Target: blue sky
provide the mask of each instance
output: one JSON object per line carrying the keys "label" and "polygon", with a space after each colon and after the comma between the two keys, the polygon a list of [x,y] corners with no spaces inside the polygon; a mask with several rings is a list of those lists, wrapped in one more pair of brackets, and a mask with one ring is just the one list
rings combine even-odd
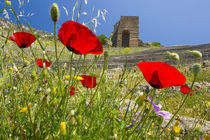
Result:
{"label": "blue sky", "polygon": [[[120,16],[139,16],[139,38],[145,42],[151,42],[156,41],[166,46],[176,45],[191,44],[199,44],[210,43],[210,0],[87,0],[87,4],[86,6],[83,0],[82,12],[87,12],[87,15],[81,15],[79,21],[80,23],[89,21],[91,16],[93,17],[97,15],[98,9],[105,9],[109,12],[105,15],[106,21],[105,23],[100,17],[97,21],[101,24],[96,27],[97,35],[102,34],[109,36],[113,29],[114,24],[120,19]],[[24,19],[26,19],[30,22],[31,26],[40,30],[44,30],[49,32],[53,32],[53,24],[51,21],[49,13],[51,4],[55,1],[59,6],[61,15],[57,25],[58,30],[64,21],[71,20],[72,10],[76,0],[31,0],[27,5],[27,0],[23,0],[25,4],[23,5],[21,9],[18,6],[18,0],[16,0],[11,2],[17,12],[24,10],[25,14],[32,12],[36,15],[29,17],[19,17],[24,24]],[[68,10],[69,16],[66,15],[63,6]],[[14,18],[10,12],[11,21],[15,22]],[[1,2],[0,7],[2,9],[5,3]],[[93,8],[95,9],[92,15],[91,13]],[[77,13],[77,9],[75,12]]]}

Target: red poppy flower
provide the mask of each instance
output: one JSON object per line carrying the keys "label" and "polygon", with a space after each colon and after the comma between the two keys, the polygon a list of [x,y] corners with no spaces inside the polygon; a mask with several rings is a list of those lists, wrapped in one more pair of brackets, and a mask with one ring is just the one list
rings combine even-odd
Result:
{"label": "red poppy flower", "polygon": [[74,88],[76,87],[71,87],[70,94],[69,92],[70,96],[75,94],[76,90],[77,91],[79,90]]}
{"label": "red poppy flower", "polygon": [[11,40],[15,42],[16,42],[17,45],[21,48],[27,48],[36,40],[35,36],[32,35],[32,34],[25,32],[16,32],[12,34],[14,35],[12,36],[16,37],[14,39],[11,35],[9,38]]}
{"label": "red poppy flower", "polygon": [[153,87],[159,89],[174,86],[180,86],[185,83],[186,79],[184,75],[178,71],[175,67],[171,66],[166,63],[158,62],[143,62],[145,61],[138,63],[137,65],[142,72],[144,76],[144,77],[149,84]]}
{"label": "red poppy flower", "polygon": [[63,23],[58,33],[58,36],[60,40],[68,49],[68,50],[72,51],[77,54],[95,54],[95,55],[103,53],[103,48],[99,40],[94,33],[85,26],[79,23],[72,21],[68,21],[64,23]]}
{"label": "red poppy flower", "polygon": [[50,65],[50,62],[44,59],[42,60],[43,59],[39,59],[35,58],[35,60],[38,66],[42,68],[44,67],[44,63],[45,65],[45,67],[50,67],[51,63]]}
{"label": "red poppy flower", "polygon": [[84,79],[79,81],[83,84],[82,85],[87,87],[88,88],[92,88],[96,87],[97,83],[96,85],[96,77],[92,76],[85,75],[81,75],[81,77]]}
{"label": "red poppy flower", "polygon": [[[188,94],[189,90],[190,90],[190,87],[186,85],[181,85],[180,87],[180,91],[185,94]],[[194,92],[194,90],[192,90],[189,92]],[[192,96],[191,94],[190,96]]]}

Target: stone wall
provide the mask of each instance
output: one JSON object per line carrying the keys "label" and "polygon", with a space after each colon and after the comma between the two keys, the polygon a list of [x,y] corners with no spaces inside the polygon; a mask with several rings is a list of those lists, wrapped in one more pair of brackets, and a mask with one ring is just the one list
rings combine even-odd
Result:
{"label": "stone wall", "polygon": [[121,16],[120,21],[115,24],[114,26],[114,30],[112,39],[112,43],[114,47],[136,47],[138,46],[139,34],[139,17],[137,16]]}
{"label": "stone wall", "polygon": [[[135,67],[139,62],[144,61],[161,61],[164,52],[167,51],[178,53],[180,56],[181,57],[182,52],[188,50],[198,50],[202,53],[203,57],[201,59],[195,58],[189,53],[185,54],[184,59],[183,57],[182,65],[189,65],[197,62],[197,63],[206,61],[210,61],[210,44],[204,44],[200,45],[190,46],[185,46],[167,47],[163,47],[155,49],[149,50],[144,51],[133,54],[123,55],[109,56],[108,63],[108,68],[111,69],[123,69],[125,65],[129,68]],[[96,65],[98,68],[102,68],[104,63],[104,59],[103,56],[97,61]],[[168,58],[168,56],[165,57],[165,62],[172,65],[176,65],[178,62],[173,61]],[[86,59],[86,64],[88,64],[93,61],[87,60]],[[77,62],[75,59],[73,63],[76,64]],[[65,63],[69,64],[69,62],[67,61],[63,63]]]}

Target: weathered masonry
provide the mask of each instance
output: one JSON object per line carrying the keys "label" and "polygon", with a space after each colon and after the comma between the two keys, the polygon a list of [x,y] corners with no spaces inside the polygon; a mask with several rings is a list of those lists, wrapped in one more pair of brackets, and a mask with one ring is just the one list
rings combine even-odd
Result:
{"label": "weathered masonry", "polygon": [[139,17],[137,16],[121,16],[120,21],[117,22],[114,26],[114,30],[112,38],[112,45],[116,47],[136,47],[138,46],[139,36]]}

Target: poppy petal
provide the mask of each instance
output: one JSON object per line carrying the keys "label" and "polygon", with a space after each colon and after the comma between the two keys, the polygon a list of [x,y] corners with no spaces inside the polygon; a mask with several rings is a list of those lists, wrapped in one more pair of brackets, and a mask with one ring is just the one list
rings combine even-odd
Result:
{"label": "poppy petal", "polygon": [[181,85],[180,90],[182,93],[187,94],[188,93],[190,89],[189,86],[185,85]]}
{"label": "poppy petal", "polygon": [[11,35],[9,38],[11,40],[15,42],[16,42],[17,45],[21,48],[27,48],[36,40],[35,36],[32,35],[32,34],[25,32],[16,32],[12,34],[14,35],[12,36],[16,37],[14,39]]}
{"label": "poppy petal", "polygon": [[76,87],[71,87],[70,94],[69,92],[70,96],[75,94],[76,90],[77,91],[79,90],[74,88]]}
{"label": "poppy petal", "polygon": [[137,65],[141,71],[143,73],[144,77],[149,84],[153,87],[159,89],[174,86],[180,86],[186,82],[186,80],[185,76],[181,73],[174,67],[166,63],[160,62],[143,62],[145,61],[138,63]]}
{"label": "poppy petal", "polygon": [[103,53],[103,48],[99,40],[93,32],[85,26],[79,23],[72,21],[68,21],[64,23],[63,23],[60,29],[59,30],[58,35],[59,39],[68,49],[69,50],[75,53],[80,55],[83,54],[95,54],[95,55]]}
{"label": "poppy petal", "polygon": [[44,63],[45,63],[45,67],[50,67],[51,63],[48,61],[44,59],[42,60],[43,59],[39,59],[35,58],[36,63],[39,67],[43,68],[44,67]]}
{"label": "poppy petal", "polygon": [[84,80],[80,80],[81,84],[86,87],[88,88],[92,88],[96,87],[97,83],[96,82],[96,77],[92,76],[85,75],[81,75],[81,76],[83,79]]}

